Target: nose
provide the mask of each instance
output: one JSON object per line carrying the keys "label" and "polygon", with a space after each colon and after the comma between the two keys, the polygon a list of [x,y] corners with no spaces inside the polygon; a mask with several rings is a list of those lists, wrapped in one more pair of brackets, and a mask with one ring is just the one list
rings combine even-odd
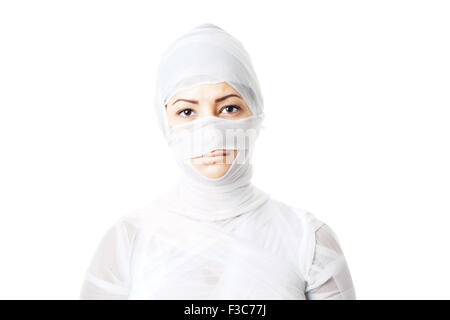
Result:
{"label": "nose", "polygon": [[201,104],[200,107],[200,112],[199,117],[205,117],[210,116],[217,117],[218,115],[216,110],[216,106],[213,104]]}

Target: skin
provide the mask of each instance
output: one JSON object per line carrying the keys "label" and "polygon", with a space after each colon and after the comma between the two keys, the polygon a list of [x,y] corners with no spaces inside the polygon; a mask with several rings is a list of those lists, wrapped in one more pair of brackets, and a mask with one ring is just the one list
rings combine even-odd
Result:
{"label": "skin", "polygon": [[[211,116],[228,119],[236,120],[246,118],[252,114],[246,102],[236,90],[225,82],[211,84],[203,84],[192,88],[179,91],[171,97],[166,105],[166,111],[169,127],[173,127],[202,117]],[[214,179],[222,177],[227,172],[231,165],[237,154],[237,150],[225,150],[221,149],[210,152],[199,157],[191,158],[190,160],[195,169],[199,171],[205,177]],[[220,101],[215,100],[220,99]]]}

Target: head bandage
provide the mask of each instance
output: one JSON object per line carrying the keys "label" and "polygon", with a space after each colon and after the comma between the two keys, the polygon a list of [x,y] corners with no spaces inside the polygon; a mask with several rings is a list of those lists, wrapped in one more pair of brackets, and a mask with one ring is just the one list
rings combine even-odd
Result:
{"label": "head bandage", "polygon": [[174,41],[163,54],[157,72],[155,102],[156,112],[160,126],[166,138],[169,133],[169,129],[164,107],[172,95],[178,91],[196,86],[200,84],[226,82],[236,90],[241,95],[248,105],[253,115],[261,117],[263,113],[263,101],[258,80],[249,56],[241,42],[220,28],[212,24],[204,24],[194,28]]}
{"label": "head bandage", "polygon": [[[263,101],[258,80],[249,57],[241,42],[220,28],[212,24],[203,24],[192,29],[175,40],[164,52],[157,70],[155,101],[156,112],[160,127],[169,145],[175,154],[177,162],[182,170],[181,182],[172,196],[181,201],[172,201],[178,212],[211,220],[235,216],[256,208],[267,200],[268,196],[251,185],[252,167],[250,160],[263,118]],[[169,128],[166,112],[166,104],[176,92],[205,84],[211,84],[225,82],[236,90],[246,102],[252,114],[247,118],[237,120],[225,119],[217,117],[203,117]],[[196,170],[189,159],[200,156],[216,149],[238,149],[236,157],[226,173],[221,178],[211,179],[206,177]]]}

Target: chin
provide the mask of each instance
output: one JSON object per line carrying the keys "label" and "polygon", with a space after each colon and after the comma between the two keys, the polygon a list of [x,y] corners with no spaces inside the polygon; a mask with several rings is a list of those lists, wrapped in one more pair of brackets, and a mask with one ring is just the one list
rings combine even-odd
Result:
{"label": "chin", "polygon": [[198,168],[196,169],[203,175],[208,178],[215,179],[219,178],[225,175],[228,170],[230,166],[229,164],[213,164],[209,165],[202,165]]}

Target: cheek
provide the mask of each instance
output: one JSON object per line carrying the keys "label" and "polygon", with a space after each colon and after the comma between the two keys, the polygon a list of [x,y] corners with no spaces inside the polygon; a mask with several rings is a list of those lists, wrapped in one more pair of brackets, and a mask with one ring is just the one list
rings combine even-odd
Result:
{"label": "cheek", "polygon": [[239,118],[244,118],[248,117],[252,115],[252,113],[248,107],[243,107],[239,115]]}
{"label": "cheek", "polygon": [[237,152],[239,151],[235,150],[231,153],[230,158],[231,162],[232,161],[236,158],[237,154]]}
{"label": "cheek", "polygon": [[182,118],[172,112],[166,112],[166,116],[169,127],[171,127],[176,126],[176,125],[181,123],[182,122],[180,118]]}

